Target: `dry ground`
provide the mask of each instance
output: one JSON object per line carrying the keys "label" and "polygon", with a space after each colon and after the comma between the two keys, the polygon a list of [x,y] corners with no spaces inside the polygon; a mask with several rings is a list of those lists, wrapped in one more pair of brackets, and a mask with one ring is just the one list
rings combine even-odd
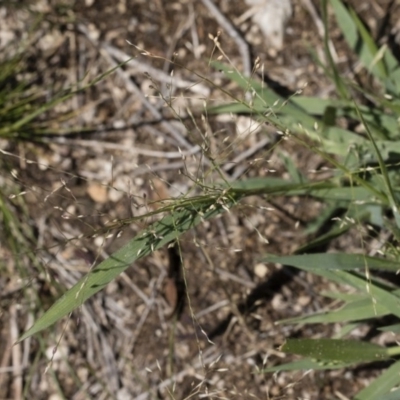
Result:
{"label": "dry ground", "polygon": [[[92,234],[109,220],[131,218],[156,207],[154,201],[185,193],[192,183],[187,175],[205,175],[211,156],[224,166],[227,177],[283,176],[285,169],[280,152],[285,152],[305,175],[320,165],[321,160],[288,142],[273,147],[276,139],[272,128],[248,129],[254,123],[248,117],[201,117],[204,105],[225,100],[220,91],[201,79],[199,75],[242,96],[236,87],[208,65],[211,58],[219,55],[209,37],[222,29],[202,1],[136,0],[63,2],[40,0],[36,2],[11,2],[0,7],[2,48],[8,39],[25,40],[31,27],[35,38],[29,46],[28,73],[37,77],[36,84],[48,89],[48,96],[80,80],[83,85],[133,55],[137,56],[130,64],[46,115],[56,134],[41,144],[1,142],[1,147],[16,156],[4,156],[3,163],[18,172],[18,176],[4,175],[2,183],[8,192],[25,190],[26,207],[16,203],[15,210],[33,231],[37,257],[43,269],[36,268],[23,253],[16,262],[11,249],[0,248],[6,271],[0,279],[0,361],[0,399],[182,399],[186,398],[269,399],[346,399],[363,387],[379,371],[367,370],[279,374],[275,376],[256,372],[265,365],[271,366],[284,361],[278,348],[288,336],[317,337],[332,335],[336,327],[276,327],[274,321],[327,307],[320,291],[336,288],[311,276],[258,261],[264,253],[288,254],[307,241],[301,229],[321,211],[320,203],[298,198],[272,203],[260,198],[250,198],[224,216],[184,235],[175,249],[163,249],[134,265],[63,323],[15,347],[10,346],[39,311],[45,309],[68,287],[72,286],[90,267],[109,255],[149,223],[149,219],[127,226],[122,231],[87,239],[78,237]],[[293,0],[294,12],[286,31],[284,49],[277,51],[270,48],[250,19],[242,18],[248,6],[241,0],[215,2],[222,14],[235,23],[249,45],[251,60],[259,56],[266,77],[284,94],[305,86],[305,93],[329,97],[334,89],[310,56],[310,46],[322,56],[322,37],[305,1]],[[382,41],[391,33],[397,7],[382,27],[389,1],[351,2]],[[331,32],[342,72],[349,73],[353,61],[336,27]],[[239,70],[244,62],[235,42],[223,30],[220,37],[223,50]],[[158,57],[175,58],[186,68],[174,68],[162,58],[144,56],[126,40]],[[360,241],[349,234],[346,240],[331,246],[357,250]],[[207,130],[210,150],[206,158],[195,148]],[[177,306],[176,289],[184,279],[187,294]],[[66,137],[56,132],[83,127]],[[180,253],[183,259],[184,276],[178,275]],[[33,12],[43,15],[35,29]],[[227,164],[250,149],[250,156]],[[184,161],[177,148],[190,153]]]}

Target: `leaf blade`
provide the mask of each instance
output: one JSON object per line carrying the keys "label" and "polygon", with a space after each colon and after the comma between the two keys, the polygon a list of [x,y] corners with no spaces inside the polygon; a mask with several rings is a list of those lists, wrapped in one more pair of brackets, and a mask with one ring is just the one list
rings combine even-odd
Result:
{"label": "leaf blade", "polygon": [[386,360],[390,355],[387,348],[371,343],[354,340],[330,339],[324,338],[322,339],[288,339],[285,344],[281,347],[282,351],[324,361],[336,363],[359,363]]}
{"label": "leaf blade", "polygon": [[217,206],[204,212],[200,209],[185,209],[173,212],[159,221],[154,223],[146,230],[141,232],[133,239],[97,266],[81,279],[61,297],[25,332],[22,335],[18,340],[19,342],[47,328],[80,306],[88,299],[103,288],[131,265],[132,263],[153,251],[162,247],[180,236],[181,234],[199,224],[202,220],[214,217],[218,214],[226,210],[222,207]]}

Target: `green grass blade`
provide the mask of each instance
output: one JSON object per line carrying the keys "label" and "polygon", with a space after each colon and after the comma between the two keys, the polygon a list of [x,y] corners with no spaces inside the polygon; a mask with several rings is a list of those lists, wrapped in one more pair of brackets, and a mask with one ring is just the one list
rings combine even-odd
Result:
{"label": "green grass blade", "polygon": [[307,181],[307,179],[299,170],[296,165],[293,159],[287,152],[279,151],[279,155],[292,181],[298,184],[301,184]]}
{"label": "green grass blade", "polygon": [[[344,283],[354,287],[359,290],[370,294],[372,300],[377,303],[388,309],[394,316],[400,317],[400,298],[396,295],[392,294],[387,288],[383,288],[371,282],[366,282],[364,277],[360,277],[344,271],[336,271],[332,273]],[[332,272],[331,270],[326,272]]]}
{"label": "green grass blade", "polygon": [[[377,400],[399,400],[400,398],[400,389],[396,389],[396,390],[390,392],[378,398]],[[361,397],[356,397],[356,399],[354,400],[363,400],[368,398],[366,397],[363,399],[359,398]],[[394,386],[397,385],[396,383]]]}
{"label": "green grass blade", "polygon": [[272,367],[266,368],[262,370],[263,373],[274,372],[288,371],[309,370],[327,370],[344,368],[345,367],[350,366],[354,363],[326,363],[320,362],[316,360],[306,358],[300,360]]}
{"label": "green grass blade", "polygon": [[[275,117],[279,118],[280,124],[287,124],[294,132],[299,130],[298,122],[307,132],[308,136],[315,140],[319,141],[328,152],[344,156],[348,155],[349,147],[357,145],[359,153],[369,155],[374,154],[371,142],[356,133],[326,123],[327,110],[332,109],[336,110],[336,117],[344,117],[352,119],[359,118],[358,114],[353,102],[321,99],[312,97],[294,96],[288,102],[297,106],[299,110],[314,116],[313,120],[303,118],[299,113],[295,119],[288,111],[287,106],[274,110]],[[390,154],[399,153],[400,144],[389,140],[397,135],[398,123],[395,115],[389,115],[377,107],[372,108],[360,105],[359,109],[368,124],[373,137],[377,140],[377,145],[381,152],[384,160],[388,160]],[[255,101],[253,106],[239,103],[226,104],[209,108],[208,113],[254,113],[264,120],[264,115],[266,106],[263,102]],[[310,124],[317,122],[323,129],[317,131]],[[381,106],[394,107],[393,103],[386,102]],[[370,162],[376,160],[370,157],[360,161]]]}
{"label": "green grass blade", "polygon": [[[250,82],[237,72],[225,64],[218,62],[213,62],[212,65],[215,69],[222,70],[228,78],[237,83],[243,90],[248,90],[249,84],[255,94],[254,104],[248,104],[245,102],[239,102],[240,107],[247,108],[249,112],[258,115],[265,120],[269,120],[282,129],[287,128],[294,129],[299,122],[306,127],[313,128],[315,122],[315,118],[307,113],[307,112],[297,105],[275,93],[272,89],[264,86],[259,82],[255,80],[251,80]],[[284,115],[291,121],[291,126],[288,125],[281,119],[273,117],[278,113]],[[221,106],[217,109],[218,113],[233,112],[233,110],[225,106]],[[216,112],[216,107],[209,107],[208,112]],[[233,100],[237,103],[236,99]]]}
{"label": "green grass blade", "polygon": [[295,195],[303,195],[312,196],[314,192],[322,196],[324,192],[320,193],[319,190],[326,190],[338,188],[336,184],[328,182],[328,180],[312,182],[306,182],[300,183],[289,181],[279,178],[271,178],[252,178],[230,183],[230,191],[236,195],[260,195],[262,194],[279,196],[280,195],[294,196]]}
{"label": "green grass blade", "polygon": [[308,357],[313,359],[336,363],[360,363],[385,360],[391,357],[389,349],[372,343],[364,342],[353,340],[331,339],[288,339],[285,344],[281,347],[281,351]]}
{"label": "green grass blade", "polygon": [[349,335],[353,330],[357,329],[360,325],[360,323],[354,322],[352,323],[348,323],[340,327],[339,331],[335,333],[336,334],[332,337],[335,339],[340,339],[345,337]]}
{"label": "green grass blade", "polygon": [[[398,98],[400,90],[400,66],[398,61],[388,47],[385,47],[384,52],[384,59],[389,71],[389,80],[386,85],[386,87],[390,93]],[[393,89],[390,88],[390,84],[393,85]]]}
{"label": "green grass blade", "polygon": [[378,78],[381,80],[387,79],[387,73],[382,60],[377,60],[376,58],[378,50],[372,38],[356,14],[352,9],[347,9],[340,0],[330,0],[330,3],[336,15],[336,19],[345,38],[350,47],[357,55],[365,67]]}
{"label": "green grass blade", "polygon": [[384,61],[383,54],[384,53],[380,54],[379,50],[374,40],[362,22],[353,9],[350,8],[350,14],[356,26],[358,31],[361,38],[362,46],[360,47],[365,47],[365,51],[362,58],[358,53],[361,60],[369,71],[371,72],[378,78],[383,82],[388,78],[388,74],[386,66]]}
{"label": "green grass blade", "polygon": [[268,256],[263,259],[265,261],[285,264],[309,270],[327,269],[330,270],[363,270],[367,267],[371,270],[380,270],[396,272],[399,270],[399,262],[391,260],[357,254],[337,253],[318,253],[314,254],[310,254],[286,256]]}
{"label": "green grass blade", "polygon": [[321,181],[297,183],[278,178],[251,178],[231,183],[232,191],[238,193],[242,192],[248,194],[263,194],[286,195],[290,196],[297,195],[299,196],[304,195],[326,200],[333,200],[337,201],[341,200],[349,202],[357,201],[372,204],[381,204],[378,199],[373,197],[369,189],[365,187],[341,187],[333,182],[327,180]]}
{"label": "green grass blade", "polygon": [[107,259],[94,268],[76,284],[70,289],[25,332],[19,339],[19,342],[46,328],[53,324],[79,307],[89,298],[102,289],[111,281],[130,266],[135,261],[144,256],[176,239],[183,233],[199,224],[202,220],[212,218],[226,210],[220,206],[216,206],[211,210],[209,205],[202,208],[198,207],[192,210],[186,209],[176,211],[165,217],[160,221],[153,224],[146,230],[137,235],[134,239],[113,254]]}
{"label": "green grass blade", "polygon": [[384,161],[381,154],[380,150],[377,145],[370,131],[368,126],[359,110],[358,111],[359,117],[365,128],[368,136],[374,148],[378,161],[382,176],[384,180],[386,188],[386,195],[389,200],[396,223],[398,228],[400,228],[400,213],[398,201],[396,196],[388,174],[388,170]]}
{"label": "green grass blade", "polygon": [[331,323],[353,321],[359,321],[367,319],[381,317],[389,314],[389,312],[386,308],[379,304],[373,304],[370,297],[361,300],[352,302],[345,305],[340,309],[312,315],[308,316],[303,316],[281,320],[277,324],[314,323]]}
{"label": "green grass blade", "polygon": [[400,397],[400,390],[396,390],[398,392],[388,393],[393,387],[400,384],[400,361],[398,361],[392,365],[377,378],[367,387],[358,393],[354,398],[354,400],[398,400]]}
{"label": "green grass blade", "polygon": [[[357,289],[362,292],[371,296],[371,300],[381,305],[386,308],[394,315],[400,318],[400,298],[389,291],[388,288],[382,288],[381,283],[379,286],[371,282],[366,282],[365,277],[361,277],[351,273],[339,269],[333,270],[326,268],[321,268],[321,265],[328,265],[331,254],[326,254],[328,258],[325,262],[323,257],[320,258],[322,264],[320,264],[319,268],[310,268],[308,264],[303,262],[306,259],[302,259],[301,256],[290,256],[291,260],[286,259],[285,261],[290,261],[290,265],[305,270],[310,271],[329,280],[331,280],[340,284],[349,285]],[[271,261],[281,263],[285,263],[283,260],[287,257],[274,257],[270,258],[267,256],[263,261]],[[293,257],[299,257],[296,259]]]}
{"label": "green grass blade", "polygon": [[400,324],[395,324],[393,325],[387,326],[378,328],[379,331],[388,332],[390,332],[398,334],[400,333]]}
{"label": "green grass blade", "polygon": [[358,293],[345,293],[333,291],[323,291],[320,293],[324,296],[332,299],[341,301],[346,302],[350,302],[359,301],[364,299],[367,298],[364,294]]}
{"label": "green grass blade", "polygon": [[333,200],[340,201],[354,202],[354,201],[370,203],[376,203],[376,199],[373,199],[370,192],[366,189],[362,187],[335,187],[337,188],[321,189],[316,189],[311,191],[310,194],[314,197],[327,201]]}
{"label": "green grass blade", "polygon": [[[30,123],[43,113],[81,92],[97,84],[103,79],[114,72],[117,69],[128,63],[132,59],[130,58],[102,74],[100,75],[84,86],[80,87],[76,89],[72,88],[59,93],[52,99],[41,105],[35,105],[25,109],[25,113],[18,109],[19,117],[12,123],[8,124],[4,127],[0,127],[0,136],[21,136],[21,129]],[[35,103],[34,99],[30,99],[29,106]],[[23,103],[19,103],[18,107],[22,109]]]}
{"label": "green grass blade", "polygon": [[322,0],[322,16],[324,28],[324,48],[325,54],[329,68],[327,68],[331,71],[333,80],[336,87],[337,93],[344,99],[349,98],[349,93],[346,85],[341,77],[335,62],[334,61],[330,50],[329,41],[329,28],[328,19],[327,0]]}

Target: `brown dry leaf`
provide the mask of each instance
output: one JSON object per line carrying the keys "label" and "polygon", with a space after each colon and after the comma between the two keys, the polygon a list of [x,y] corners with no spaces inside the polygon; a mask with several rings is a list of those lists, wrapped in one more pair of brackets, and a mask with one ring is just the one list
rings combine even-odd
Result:
{"label": "brown dry leaf", "polygon": [[170,198],[171,197],[165,182],[159,179],[152,179],[151,186],[152,186],[152,190],[150,192],[150,199],[153,204],[152,203],[152,208],[157,210],[160,206],[162,201]]}
{"label": "brown dry leaf", "polygon": [[164,295],[165,297],[167,302],[172,309],[173,311],[176,308],[178,300],[178,293],[175,281],[171,278],[167,278],[165,283],[164,290]]}

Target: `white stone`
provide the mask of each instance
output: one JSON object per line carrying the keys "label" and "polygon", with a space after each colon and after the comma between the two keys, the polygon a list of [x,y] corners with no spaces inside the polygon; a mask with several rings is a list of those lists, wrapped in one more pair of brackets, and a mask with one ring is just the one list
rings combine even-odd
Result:
{"label": "white stone", "polygon": [[244,0],[249,6],[253,6],[253,12],[252,19],[254,23],[258,25],[266,40],[266,44],[267,48],[272,48],[278,50],[282,49],[285,30],[288,21],[292,14],[292,7],[291,0]]}

